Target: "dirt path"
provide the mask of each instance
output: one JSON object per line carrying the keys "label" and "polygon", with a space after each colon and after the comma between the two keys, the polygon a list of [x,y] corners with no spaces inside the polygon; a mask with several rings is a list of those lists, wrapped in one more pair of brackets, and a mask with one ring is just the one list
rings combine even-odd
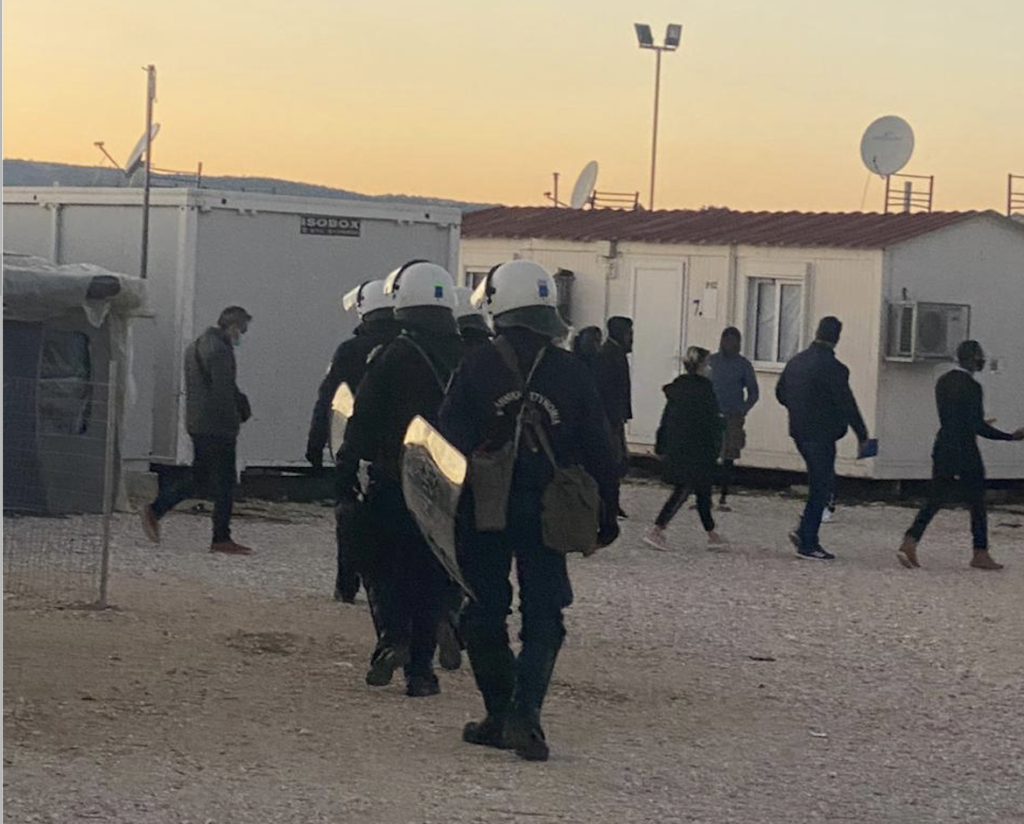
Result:
{"label": "dirt path", "polygon": [[[159,550],[143,544],[129,519],[119,525],[112,612],[63,611],[18,598],[4,601],[4,818],[9,821],[220,822],[847,822],[1024,821],[1024,544],[1012,526],[995,528],[997,553],[1011,565],[999,576],[965,569],[966,514],[949,512],[937,518],[920,575],[896,568],[890,547],[909,517],[907,510],[885,507],[850,508],[828,534],[842,561],[832,567],[795,561],[784,536],[797,504],[767,497],[744,497],[721,525],[735,543],[728,552],[708,553],[696,543],[695,513],[681,512],[673,554],[644,550],[638,532],[660,505],[663,489],[638,485],[627,492],[630,520],[619,548],[573,565],[577,604],[569,611],[569,635],[545,714],[554,759],[543,766],[460,743],[460,726],[481,711],[468,671],[444,676],[442,697],[406,700],[397,686],[373,692],[362,683],[372,633],[364,608],[335,605],[328,597],[332,535],[326,511],[306,506],[279,520],[243,519],[237,532],[262,550],[251,559],[217,559],[202,551],[207,522],[188,515],[172,516]],[[1020,523],[1019,514],[992,519]]]}

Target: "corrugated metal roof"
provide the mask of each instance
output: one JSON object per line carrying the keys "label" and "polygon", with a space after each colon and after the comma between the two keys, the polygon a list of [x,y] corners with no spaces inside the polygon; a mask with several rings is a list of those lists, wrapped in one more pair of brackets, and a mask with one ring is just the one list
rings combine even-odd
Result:
{"label": "corrugated metal roof", "polygon": [[745,212],[715,208],[699,210],[629,211],[605,209],[589,210],[543,207],[498,207],[465,214],[461,234],[467,238],[544,238],[587,242],[608,240],[715,245],[739,244],[761,246],[852,248],[884,248],[980,215],[988,215],[1011,222],[999,213],[977,211],[885,214],[862,213]]}

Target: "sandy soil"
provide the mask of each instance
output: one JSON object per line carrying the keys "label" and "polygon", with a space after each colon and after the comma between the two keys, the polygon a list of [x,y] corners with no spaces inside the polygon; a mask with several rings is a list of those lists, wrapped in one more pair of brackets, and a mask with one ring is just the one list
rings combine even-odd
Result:
{"label": "sandy soil", "polygon": [[545,715],[553,759],[542,766],[460,743],[461,725],[482,711],[468,671],[442,675],[442,696],[407,700],[398,685],[375,692],[362,683],[372,632],[364,607],[331,602],[333,552],[330,510],[317,507],[253,506],[236,524],[236,536],[260,550],[251,558],[219,558],[206,553],[208,521],[186,513],[167,518],[161,547],[146,544],[132,518],[118,520],[111,599],[117,608],[98,614],[8,596],[4,612],[4,814],[9,822],[455,822],[1024,822],[1024,514],[1013,509],[992,512],[994,554],[1009,565],[1002,574],[969,571],[967,513],[940,514],[923,546],[924,571],[899,569],[892,550],[913,513],[887,505],[843,509],[822,542],[841,556],[834,565],[798,561],[785,538],[800,503],[773,496],[740,496],[720,528],[734,542],[727,552],[705,551],[694,512],[684,509],[672,531],[673,553],[650,552],[639,539],[666,494],[662,487],[634,484],[623,497],[631,517],[617,546],[572,565],[577,600]]}

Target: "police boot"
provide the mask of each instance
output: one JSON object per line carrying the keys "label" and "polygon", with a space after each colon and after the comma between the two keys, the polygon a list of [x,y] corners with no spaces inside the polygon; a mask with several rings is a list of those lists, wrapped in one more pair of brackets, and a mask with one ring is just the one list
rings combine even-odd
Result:
{"label": "police boot", "polygon": [[516,664],[516,690],[513,702],[512,714],[507,727],[508,741],[519,756],[525,760],[536,761],[546,761],[549,756],[549,750],[540,721],[540,712],[553,672],[559,648],[534,641],[525,641]]}
{"label": "police boot", "polygon": [[506,736],[506,728],[515,682],[515,659],[508,645],[507,634],[484,642],[468,639],[467,650],[476,683],[482,695],[487,713],[483,720],[466,723],[463,732],[463,740],[472,744],[503,749],[510,749]]}

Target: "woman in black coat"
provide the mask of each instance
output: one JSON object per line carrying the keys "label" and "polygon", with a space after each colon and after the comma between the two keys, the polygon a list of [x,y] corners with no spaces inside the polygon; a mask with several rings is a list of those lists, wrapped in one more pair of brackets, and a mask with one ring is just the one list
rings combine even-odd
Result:
{"label": "woman in black coat", "polygon": [[725,543],[716,531],[712,512],[712,484],[722,441],[722,419],[710,379],[705,376],[709,351],[700,347],[689,347],[684,362],[685,374],[663,388],[667,401],[656,437],[656,452],[663,461],[663,479],[675,487],[652,526],[643,538],[646,543],[659,550],[668,550],[664,530],[692,492],[696,494],[698,512],[708,538],[709,548]]}

